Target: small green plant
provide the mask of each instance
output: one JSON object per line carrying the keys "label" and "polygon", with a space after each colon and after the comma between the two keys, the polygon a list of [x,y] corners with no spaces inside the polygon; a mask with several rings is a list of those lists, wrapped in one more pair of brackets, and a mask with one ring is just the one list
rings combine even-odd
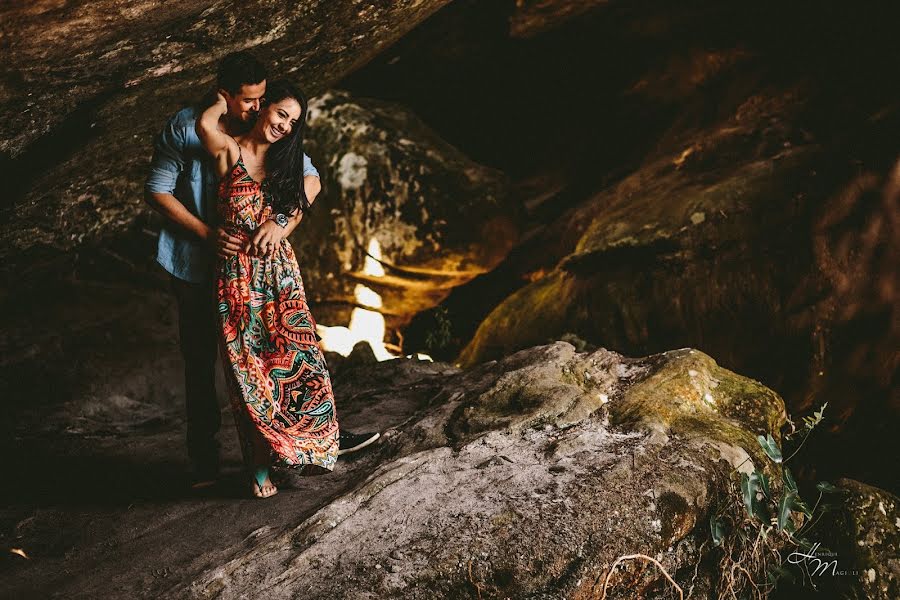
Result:
{"label": "small green plant", "polygon": [[[823,421],[824,413],[828,403],[826,401],[819,410],[814,412],[812,416],[806,416],[802,418],[800,430],[795,428],[789,433],[784,436],[786,440],[792,440],[798,435],[802,434],[803,438],[798,446],[788,459],[792,458],[802,447],[815,427],[819,425]],[[793,428],[793,423],[790,424]]]}
{"label": "small green plant", "polygon": [[[759,445],[770,462],[767,469],[759,468],[749,472],[741,472],[738,485],[732,481],[729,486],[734,490],[710,517],[710,532],[713,545],[722,551],[718,596],[752,600],[763,600],[782,580],[794,580],[794,576],[783,557],[786,551],[800,550],[812,552],[816,549],[807,536],[821,517],[830,507],[821,503],[823,495],[835,493],[836,488],[827,482],[818,483],[819,496],[812,509],[800,496],[797,484],[789,468],[784,464],[796,455],[811,433],[823,421],[826,404],[811,416],[803,418],[801,427],[784,436],[788,440],[803,436],[797,448],[785,460],[777,441],[770,435],[756,437]],[[804,581],[812,581],[804,570],[806,563],[800,563]],[[773,482],[768,474],[779,474],[778,478]],[[749,460],[749,456],[736,470]]]}
{"label": "small green plant", "polygon": [[439,351],[448,346],[452,336],[452,328],[448,310],[442,306],[437,306],[432,313],[434,321],[434,326],[426,333],[424,341],[425,349],[431,352]]}

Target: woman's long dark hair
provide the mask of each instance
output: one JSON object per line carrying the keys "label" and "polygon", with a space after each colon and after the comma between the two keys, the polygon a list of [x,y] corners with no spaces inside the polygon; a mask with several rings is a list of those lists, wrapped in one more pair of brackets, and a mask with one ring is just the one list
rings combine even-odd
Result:
{"label": "woman's long dark hair", "polygon": [[311,206],[304,190],[303,181],[304,160],[303,143],[308,105],[306,97],[290,83],[284,80],[277,80],[267,85],[265,100],[266,107],[287,98],[293,98],[301,105],[301,114],[289,135],[271,145],[266,153],[265,160],[266,177],[263,184],[264,195],[276,213],[291,214],[298,210],[306,212]]}

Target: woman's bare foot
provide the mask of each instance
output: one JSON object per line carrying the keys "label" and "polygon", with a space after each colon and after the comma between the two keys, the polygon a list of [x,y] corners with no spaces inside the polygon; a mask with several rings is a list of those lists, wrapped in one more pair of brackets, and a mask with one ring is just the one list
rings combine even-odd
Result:
{"label": "woman's bare foot", "polygon": [[264,467],[256,468],[251,478],[251,489],[254,496],[258,498],[267,498],[276,494],[278,490],[269,477],[269,469]]}

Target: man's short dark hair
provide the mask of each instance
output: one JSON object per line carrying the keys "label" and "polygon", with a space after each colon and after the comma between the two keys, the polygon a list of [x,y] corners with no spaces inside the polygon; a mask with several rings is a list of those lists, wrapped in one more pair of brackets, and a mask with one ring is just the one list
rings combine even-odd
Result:
{"label": "man's short dark hair", "polygon": [[238,93],[242,85],[249,84],[257,84],[265,80],[267,76],[265,67],[257,58],[247,51],[238,51],[226,55],[221,61],[218,68],[217,83],[219,89],[224,89],[233,95]]}

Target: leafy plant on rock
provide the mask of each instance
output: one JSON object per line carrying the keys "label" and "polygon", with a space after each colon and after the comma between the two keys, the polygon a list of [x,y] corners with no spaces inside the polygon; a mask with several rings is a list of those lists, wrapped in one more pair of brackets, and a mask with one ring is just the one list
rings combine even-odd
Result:
{"label": "leafy plant on rock", "polygon": [[795,580],[796,566],[805,582],[815,586],[805,561],[787,561],[785,557],[797,551],[812,555],[818,548],[808,536],[821,516],[832,507],[822,502],[824,496],[836,492],[836,488],[827,482],[817,484],[819,495],[812,508],[801,498],[796,481],[785,463],[796,455],[811,433],[823,420],[827,403],[811,416],[804,417],[799,428],[784,436],[787,441],[802,436],[799,444],[786,460],[777,442],[770,434],[757,436],[757,441],[769,462],[765,467],[741,472],[741,467],[749,461],[749,457],[735,469],[740,473],[739,481],[729,481],[730,493],[725,501],[710,517],[711,543],[721,551],[718,597],[740,600],[760,600],[766,598],[782,580]]}

